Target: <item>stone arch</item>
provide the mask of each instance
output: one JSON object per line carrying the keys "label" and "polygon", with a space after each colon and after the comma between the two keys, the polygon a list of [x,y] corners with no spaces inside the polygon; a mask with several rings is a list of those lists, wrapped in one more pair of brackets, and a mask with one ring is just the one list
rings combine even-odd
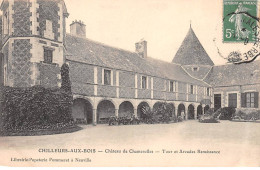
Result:
{"label": "stone arch", "polygon": [[170,117],[176,117],[175,108],[175,107],[174,103],[168,103],[168,105],[170,108],[172,112],[171,111]]}
{"label": "stone arch", "polygon": [[204,108],[204,112],[206,115],[206,113],[210,108],[209,104],[208,106],[207,104]]}
{"label": "stone arch", "polygon": [[203,116],[203,109],[201,105],[198,105],[197,110],[197,120],[202,114]]}
{"label": "stone arch", "polygon": [[131,117],[134,113],[134,108],[133,104],[129,101],[126,101],[122,102],[119,106],[118,117]]}
{"label": "stone arch", "polygon": [[145,118],[144,113],[144,109],[148,109],[151,110],[151,109],[148,103],[144,101],[140,103],[137,108],[137,117],[140,119]]}
{"label": "stone arch", "polygon": [[109,117],[114,116],[115,116],[115,107],[114,103],[110,100],[102,100],[98,103],[97,108],[97,123],[99,124],[103,124],[108,122]]}
{"label": "stone arch", "polygon": [[159,102],[159,101],[155,103],[154,102],[153,109],[154,110],[155,110],[159,108],[161,106],[163,102]]}
{"label": "stone arch", "polygon": [[191,120],[195,119],[195,108],[193,104],[190,104],[188,107],[188,119]]}
{"label": "stone arch", "polygon": [[178,111],[177,116],[182,116],[182,114],[180,113],[184,112],[184,116],[186,120],[186,118],[185,105],[181,103],[178,105]]}
{"label": "stone arch", "polygon": [[89,124],[93,123],[93,107],[90,101],[87,100],[82,98],[77,98],[73,100],[72,113],[73,119],[78,123],[85,123]]}

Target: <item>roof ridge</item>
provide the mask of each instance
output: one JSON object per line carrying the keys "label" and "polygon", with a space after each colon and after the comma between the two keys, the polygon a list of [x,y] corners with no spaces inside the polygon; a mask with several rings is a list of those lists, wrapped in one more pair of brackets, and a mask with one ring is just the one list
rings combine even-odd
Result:
{"label": "roof ridge", "polygon": [[[242,65],[240,64],[226,63],[228,64],[215,65],[212,67],[221,67],[225,66],[238,65]],[[244,64],[253,64],[257,62],[258,63],[260,63],[260,60],[256,60],[250,63],[241,63]]]}
{"label": "roof ridge", "polygon": [[94,40],[84,37],[78,37],[74,35],[73,35],[70,33],[66,33],[66,34],[71,36],[75,38],[80,38],[81,39],[90,41],[97,44],[102,45],[107,47],[112,48],[123,51],[135,54],[138,54],[136,52],[120,48],[121,47],[116,47],[109,45],[106,44],[98,41]]}
{"label": "roof ridge", "polygon": [[189,74],[183,67],[182,65],[181,67],[187,75],[191,77],[191,78],[204,83],[211,87],[212,87],[212,86],[203,80],[196,78]]}

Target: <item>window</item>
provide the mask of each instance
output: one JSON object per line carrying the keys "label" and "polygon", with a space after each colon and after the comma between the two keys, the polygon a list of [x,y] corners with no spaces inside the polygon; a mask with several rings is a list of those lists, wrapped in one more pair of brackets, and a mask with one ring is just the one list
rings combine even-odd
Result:
{"label": "window", "polygon": [[108,70],[104,69],[104,82],[103,80],[105,86],[106,85],[112,85],[111,82],[112,82],[111,79],[111,70]]}
{"label": "window", "polygon": [[190,85],[190,94],[194,94],[194,86],[192,85]]}
{"label": "window", "polygon": [[44,49],[44,63],[51,64],[53,61],[53,49],[45,48]]}
{"label": "window", "polygon": [[233,107],[236,108],[237,106],[237,93],[231,93],[233,94],[228,94],[228,105],[229,107]]}
{"label": "window", "polygon": [[245,108],[258,108],[258,99],[259,93],[257,92],[249,92],[247,93],[242,93],[241,96],[241,106]]}
{"label": "window", "polygon": [[198,67],[193,67],[193,71],[195,72],[199,70]]}
{"label": "window", "polygon": [[3,18],[4,22],[3,20],[4,28],[4,35],[8,35],[9,33],[9,20],[7,11],[4,15],[4,20]]}
{"label": "window", "polygon": [[3,86],[4,84],[4,56],[0,54],[0,86]]}
{"label": "window", "polygon": [[172,92],[174,91],[174,82],[172,81],[170,81],[170,86],[169,91]]}
{"label": "window", "polygon": [[207,90],[206,94],[208,95],[206,96],[210,96],[210,88],[208,86]]}
{"label": "window", "polygon": [[146,76],[142,76],[142,89],[147,89],[147,77]]}

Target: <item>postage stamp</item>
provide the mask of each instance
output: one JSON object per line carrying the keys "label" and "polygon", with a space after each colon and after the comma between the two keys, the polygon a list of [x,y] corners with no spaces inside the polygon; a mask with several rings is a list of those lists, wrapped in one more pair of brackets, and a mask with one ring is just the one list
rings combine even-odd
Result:
{"label": "postage stamp", "polygon": [[223,13],[224,18],[223,21],[223,42],[229,42],[244,43],[245,41],[252,42],[256,40],[257,24],[258,21],[257,16],[257,0],[224,0],[223,7],[224,8]]}
{"label": "postage stamp", "polygon": [[124,0],[120,1],[104,0],[3,0],[0,4],[0,170],[9,167],[232,167],[258,167],[260,163],[260,50],[260,33],[259,0],[200,0],[196,1],[186,0]]}

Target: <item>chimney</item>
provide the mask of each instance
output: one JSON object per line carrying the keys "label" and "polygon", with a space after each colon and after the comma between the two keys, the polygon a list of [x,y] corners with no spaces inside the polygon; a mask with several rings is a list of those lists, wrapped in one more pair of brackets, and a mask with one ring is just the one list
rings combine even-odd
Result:
{"label": "chimney", "polygon": [[142,39],[142,40],[136,43],[135,45],[136,49],[136,54],[137,52],[139,56],[143,58],[147,58],[147,41],[146,41]]}
{"label": "chimney", "polygon": [[81,20],[79,21],[76,20],[74,21],[70,24],[70,33],[75,36],[85,38],[86,36],[86,26]]}

